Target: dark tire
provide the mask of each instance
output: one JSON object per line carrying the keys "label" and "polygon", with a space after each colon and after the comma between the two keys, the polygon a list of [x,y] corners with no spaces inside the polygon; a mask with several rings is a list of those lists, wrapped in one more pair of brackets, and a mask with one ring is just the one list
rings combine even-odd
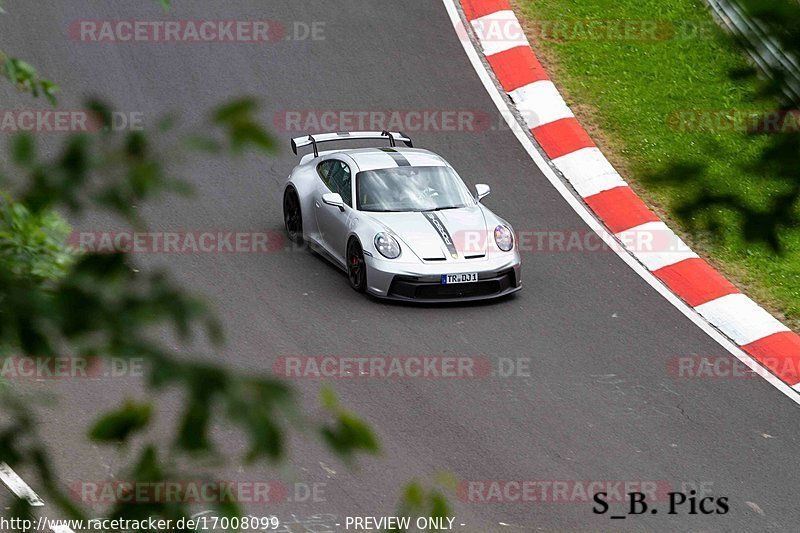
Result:
{"label": "dark tire", "polygon": [[303,243],[303,233],[302,216],[299,199],[296,192],[293,188],[287,188],[284,195],[283,206],[285,226],[289,239],[293,242],[299,244]]}
{"label": "dark tire", "polygon": [[348,244],[346,257],[348,274],[349,281],[352,288],[358,292],[363,293],[366,291],[367,283],[366,274],[366,265],[362,248],[357,239],[351,239]]}

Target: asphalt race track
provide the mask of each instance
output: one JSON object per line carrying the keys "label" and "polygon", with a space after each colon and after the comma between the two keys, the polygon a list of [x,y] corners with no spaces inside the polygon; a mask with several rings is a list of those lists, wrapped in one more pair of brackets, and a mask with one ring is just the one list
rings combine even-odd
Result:
{"label": "asphalt race track", "polygon": [[[492,360],[530,358],[530,375],[468,379],[365,379],[334,382],[342,401],[370,423],[382,441],[383,456],[358,460],[357,468],[342,464],[319,446],[299,437],[293,441],[291,469],[259,465],[214,467],[219,479],[321,483],[318,500],[246,505],[249,514],[304,520],[313,515],[368,516],[392,514],[405,482],[446,470],[460,480],[651,480],[677,488],[703,487],[731,501],[727,515],[651,515],[618,520],[592,514],[592,502],[479,503],[451,494],[457,531],[599,530],[726,531],[792,530],[800,520],[797,405],[762,379],[680,379],[669,374],[668,363],[676,357],[727,354],[611,252],[529,251],[523,254],[523,292],[497,303],[432,308],[381,303],[353,293],[344,274],[308,252],[289,249],[263,254],[142,254],[142,269],[164,266],[186,287],[206,295],[224,321],[228,344],[215,358],[241,370],[270,371],[276,358],[289,355],[478,356]],[[61,108],[76,109],[89,95],[100,95],[124,112],[142,112],[146,127],[164,113],[178,111],[183,124],[199,123],[210,108],[231,97],[252,93],[263,101],[262,120],[271,126],[286,110],[467,110],[488,115],[492,125],[502,120],[469,62],[440,0],[404,0],[176,2],[172,17],[183,19],[271,19],[287,25],[322,23],[324,38],[256,44],[87,43],[70,40],[66,29],[77,19],[163,19],[155,1],[6,1],[0,22],[0,50],[27,60],[62,86]],[[282,231],[281,184],[297,161],[287,142],[296,132],[276,131],[282,146],[274,158],[248,157],[240,161],[196,160],[180,169],[196,189],[192,198],[169,197],[144,209],[153,231]],[[437,151],[451,162],[469,185],[487,182],[493,189],[485,204],[521,231],[590,231],[534,165],[511,132],[495,126],[485,131],[410,131],[416,145]],[[90,444],[84,430],[102,409],[117,406],[124,397],[147,397],[139,380],[127,378],[19,384],[34,397],[48,391],[61,397],[57,404],[41,402],[42,433],[51,445],[63,483],[108,479],[125,463],[127,452]],[[1,84],[2,109],[20,109],[47,106]],[[217,445],[230,454],[242,450],[242,438],[223,426],[217,432]],[[74,220],[78,231],[103,231],[116,228],[103,216]],[[310,408],[316,404],[320,381],[306,378],[295,382]],[[176,411],[181,398],[170,394],[159,399],[162,413]],[[155,430],[165,441],[171,438],[169,417],[162,415]],[[55,146],[57,134],[42,134],[43,145]]]}

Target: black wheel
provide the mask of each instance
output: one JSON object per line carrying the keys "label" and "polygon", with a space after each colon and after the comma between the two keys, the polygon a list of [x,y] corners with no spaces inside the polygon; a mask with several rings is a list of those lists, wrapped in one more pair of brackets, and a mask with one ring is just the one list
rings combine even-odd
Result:
{"label": "black wheel", "polygon": [[302,218],[300,204],[297,194],[294,189],[288,188],[284,195],[283,205],[285,225],[288,236],[291,241],[299,244],[303,242],[303,235]]}
{"label": "black wheel", "polygon": [[366,266],[362,249],[360,244],[356,239],[352,239],[348,244],[346,257],[347,263],[348,277],[352,288],[357,291],[362,293],[366,291]]}

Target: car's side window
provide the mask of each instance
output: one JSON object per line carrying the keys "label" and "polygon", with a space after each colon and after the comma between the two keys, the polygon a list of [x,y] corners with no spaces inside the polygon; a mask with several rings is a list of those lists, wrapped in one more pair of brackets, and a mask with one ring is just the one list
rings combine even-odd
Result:
{"label": "car's side window", "polygon": [[337,160],[332,160],[332,164],[329,173],[329,188],[334,192],[338,192],[344,201],[348,206],[352,207],[351,171],[348,165],[341,161]]}
{"label": "car's side window", "polygon": [[334,162],[333,160],[325,160],[317,165],[317,171],[320,177],[327,187],[333,192],[335,192],[335,190],[331,185],[329,180],[330,176],[330,172],[331,166]]}

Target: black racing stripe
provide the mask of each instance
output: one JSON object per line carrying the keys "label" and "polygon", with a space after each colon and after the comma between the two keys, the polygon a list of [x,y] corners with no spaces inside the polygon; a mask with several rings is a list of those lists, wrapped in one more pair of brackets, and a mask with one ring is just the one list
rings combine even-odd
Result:
{"label": "black racing stripe", "polygon": [[392,158],[399,167],[406,166],[411,166],[409,161],[400,153],[393,149],[389,148],[383,148],[380,150],[391,156]]}
{"label": "black racing stripe", "polygon": [[438,216],[433,212],[424,212],[422,213],[431,224],[440,236],[440,237],[445,244],[452,258],[458,258],[458,252],[448,231]]}

